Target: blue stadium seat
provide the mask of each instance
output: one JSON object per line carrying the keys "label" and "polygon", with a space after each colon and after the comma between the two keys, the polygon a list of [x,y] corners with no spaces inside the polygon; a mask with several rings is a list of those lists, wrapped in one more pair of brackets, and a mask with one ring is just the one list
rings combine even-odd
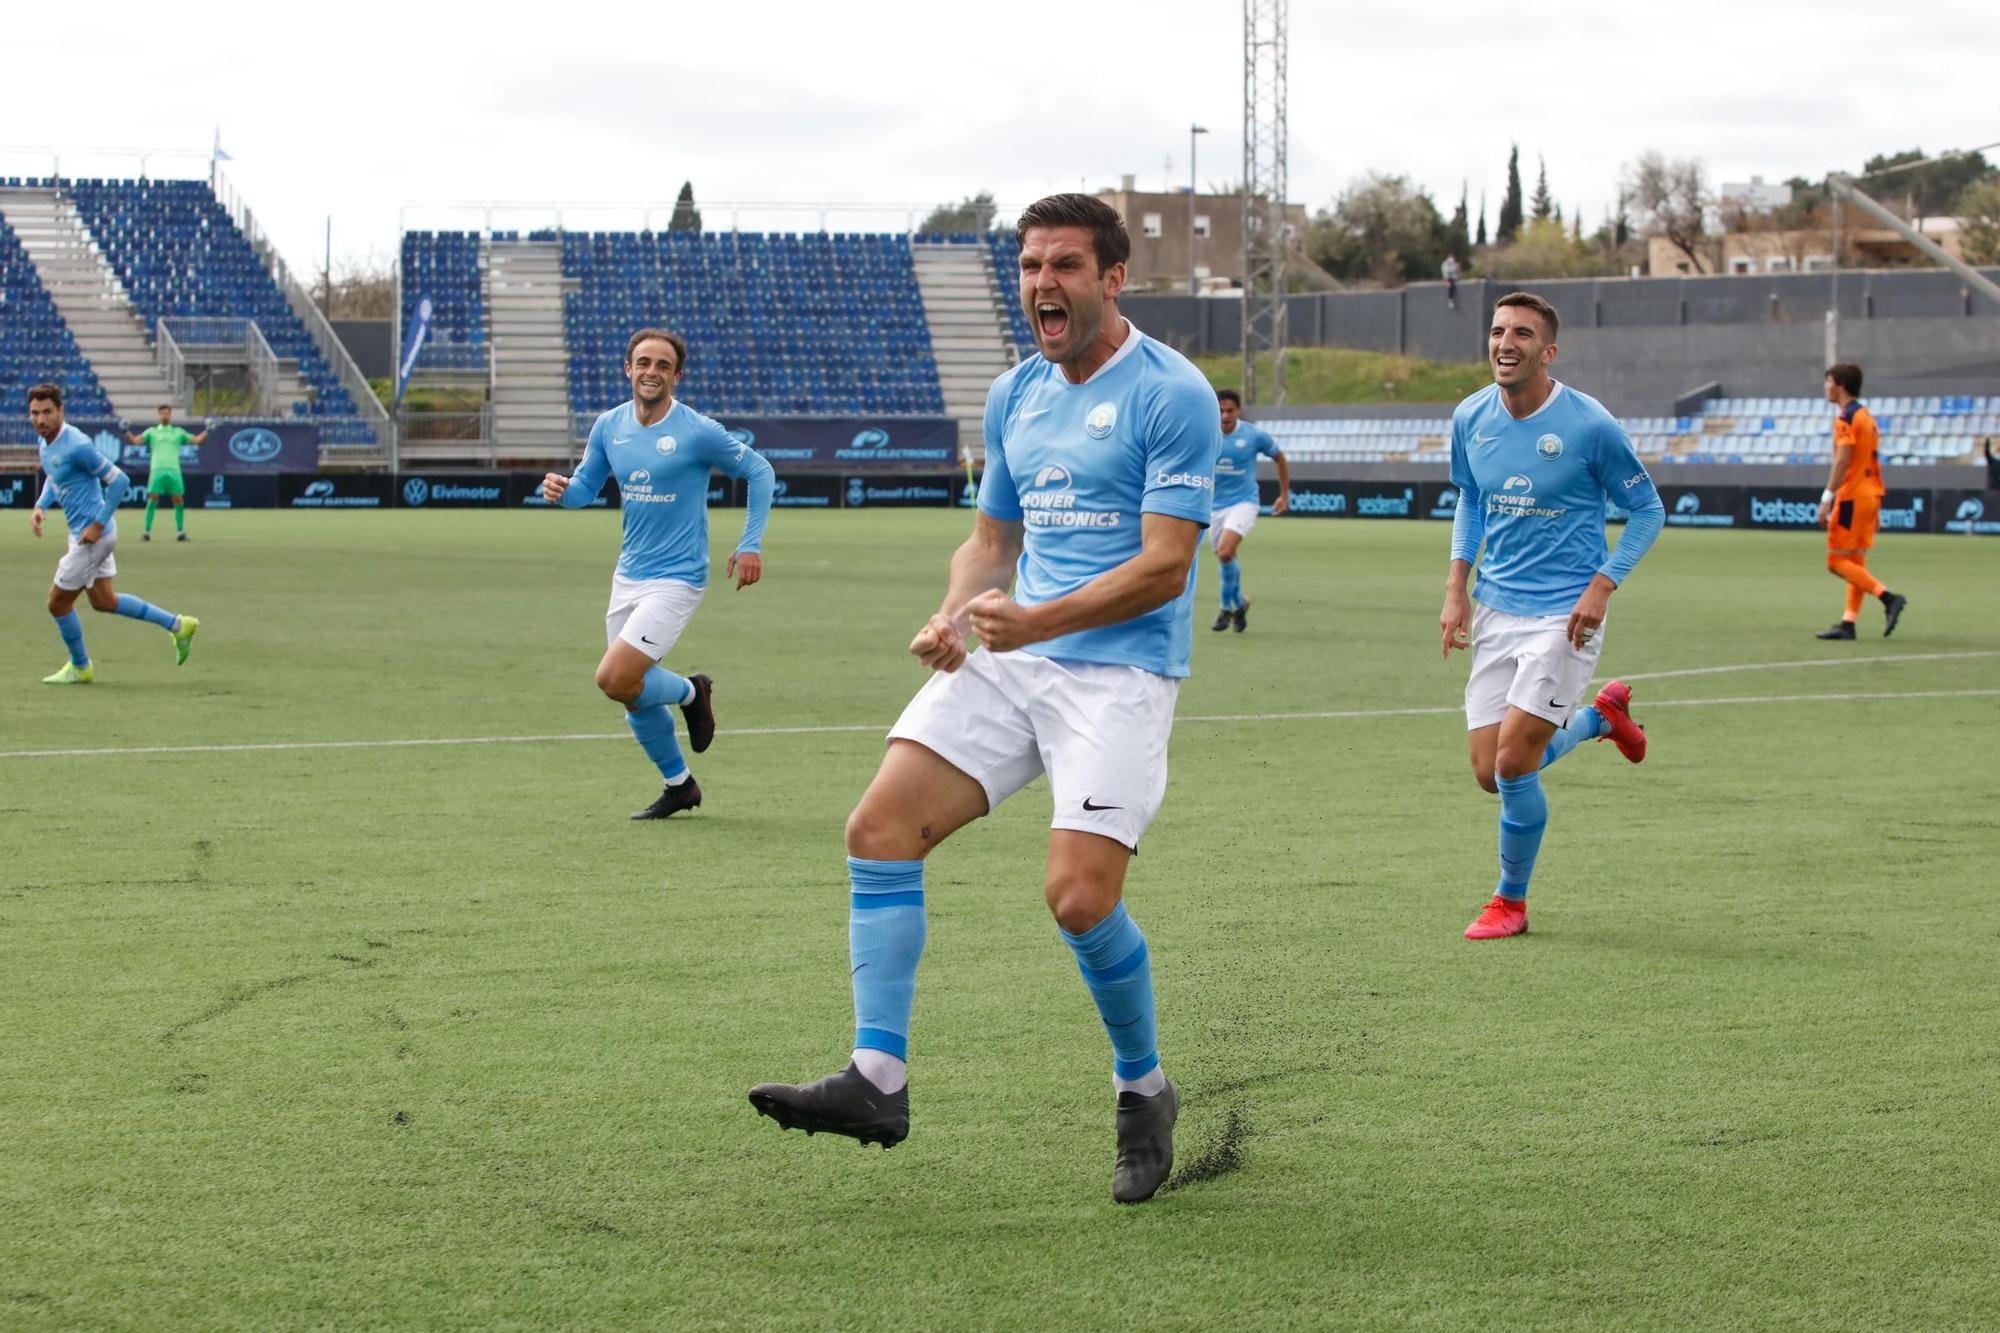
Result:
{"label": "blue stadium seat", "polygon": [[79,417],[108,416],[113,409],[96,376],[40,280],[39,274],[10,226],[0,218],[0,424],[0,438],[9,443],[30,443],[26,421],[28,387],[46,381],[62,386],[67,414]]}
{"label": "blue stadium seat", "polygon": [[708,413],[805,414],[839,413],[932,414],[943,412],[943,400],[907,236],[815,233],[600,232],[563,235],[563,270],[579,287],[565,297],[564,323],[570,358],[568,385],[573,411],[601,412],[630,396],[620,367],[630,331],[649,324],[673,328],[689,340],[690,354],[680,392],[692,405]]}
{"label": "blue stadium seat", "polygon": [[425,343],[418,356],[417,370],[480,371],[487,367],[481,271],[481,239],[477,233],[413,231],[404,234],[401,249],[401,345],[406,347],[414,330],[418,305],[425,296],[432,300],[432,317]]}
{"label": "blue stadium seat", "polygon": [[[291,306],[266,264],[203,180],[78,180],[63,187],[150,331],[167,316],[248,318],[255,321],[277,357],[294,361],[310,396],[287,408],[292,414],[322,418],[350,418],[357,412],[352,397]],[[368,430],[359,421],[343,433]]]}

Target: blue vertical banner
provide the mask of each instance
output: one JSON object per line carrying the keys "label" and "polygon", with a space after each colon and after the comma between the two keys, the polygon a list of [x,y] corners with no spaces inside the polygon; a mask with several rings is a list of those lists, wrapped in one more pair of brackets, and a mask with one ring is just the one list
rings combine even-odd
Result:
{"label": "blue vertical banner", "polygon": [[427,336],[433,309],[432,299],[428,296],[423,296],[418,303],[414,328],[409,331],[399,367],[395,401],[399,408],[407,385]]}

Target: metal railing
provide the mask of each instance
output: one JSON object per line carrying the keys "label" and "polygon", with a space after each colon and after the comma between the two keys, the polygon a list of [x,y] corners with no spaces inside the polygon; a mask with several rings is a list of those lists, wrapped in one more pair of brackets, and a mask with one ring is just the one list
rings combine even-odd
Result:
{"label": "metal railing", "polygon": [[407,410],[398,413],[399,427],[403,441],[409,444],[439,444],[452,443],[483,444],[491,439],[491,407],[485,404],[480,410],[461,412],[417,411]]}
{"label": "metal railing", "polygon": [[258,411],[268,415],[278,413],[285,409],[280,402],[279,386],[280,368],[279,360],[255,321],[247,321],[244,342],[251,381],[258,395]]}
{"label": "metal railing", "polygon": [[[167,316],[156,321],[156,359],[169,384],[170,396],[177,402],[188,382],[187,365],[191,351],[199,361],[240,360],[247,370],[255,396],[253,410],[260,415],[281,415],[291,409],[280,389],[288,365],[296,372],[296,360],[278,358],[256,321],[245,317]],[[215,356],[226,348],[225,358]]]}
{"label": "metal railing", "polygon": [[369,423],[392,468],[397,464],[397,426],[395,418],[379,399],[309,292],[292,273],[276,245],[263,232],[250,208],[231,198],[232,216],[265,264],[295,314],[302,320],[317,347],[324,355],[353,400],[358,414]]}
{"label": "metal railing", "polygon": [[162,316],[157,322],[158,327],[168,329],[181,347],[240,347],[245,345],[247,328],[255,322],[245,317],[211,316]]}
{"label": "metal railing", "polygon": [[156,361],[166,385],[168,400],[178,404],[188,404],[186,363],[185,358],[169,326],[170,321],[163,319],[157,322],[155,342]]}

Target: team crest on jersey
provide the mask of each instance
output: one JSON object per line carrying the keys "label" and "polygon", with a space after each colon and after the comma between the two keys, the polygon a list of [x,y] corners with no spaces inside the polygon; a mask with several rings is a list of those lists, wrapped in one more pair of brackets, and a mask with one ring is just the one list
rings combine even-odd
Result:
{"label": "team crest on jersey", "polygon": [[677,448],[677,440],[671,435],[665,435],[657,442],[656,447],[658,453],[664,456],[670,456],[674,454]]}
{"label": "team crest on jersey", "polygon": [[1545,434],[1538,439],[1536,447],[1538,455],[1545,460],[1553,460],[1558,458],[1562,455],[1564,446],[1561,438],[1554,434]]}
{"label": "team crest on jersey", "polygon": [[1104,402],[1091,409],[1085,420],[1085,431],[1092,439],[1103,439],[1110,435],[1115,426],[1117,418],[1117,410],[1114,403]]}

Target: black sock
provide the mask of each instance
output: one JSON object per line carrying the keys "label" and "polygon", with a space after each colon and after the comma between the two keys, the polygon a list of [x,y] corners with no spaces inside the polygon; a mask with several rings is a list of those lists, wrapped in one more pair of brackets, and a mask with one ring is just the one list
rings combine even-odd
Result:
{"label": "black sock", "polygon": [[1893,592],[1885,587],[1882,593],[1878,595],[1880,601],[1886,605],[1892,600],[1895,595]]}

